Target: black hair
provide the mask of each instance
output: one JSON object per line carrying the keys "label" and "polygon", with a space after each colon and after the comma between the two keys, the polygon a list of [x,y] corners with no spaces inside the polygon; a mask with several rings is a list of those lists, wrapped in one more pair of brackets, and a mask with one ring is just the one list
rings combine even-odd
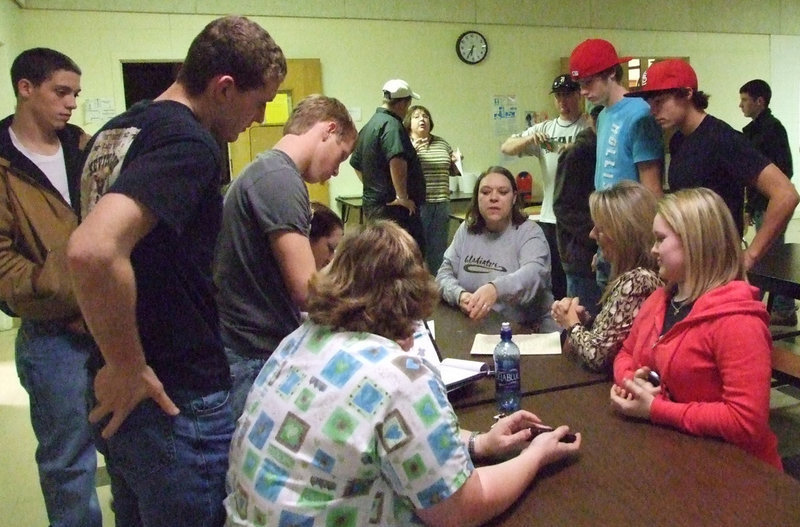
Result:
{"label": "black hair", "polygon": [[766,107],[768,107],[770,103],[772,94],[770,86],[766,81],[759,79],[754,79],[741,86],[739,93],[744,93],[750,96],[754,100],[759,97],[763,98]]}
{"label": "black hair", "polygon": [[18,83],[23,79],[27,79],[35,86],[39,86],[50,78],[55,71],[64,70],[81,75],[81,71],[75,62],[63,53],[47,48],[32,48],[20,53],[13,62],[10,71],[14,94],[18,96]]}

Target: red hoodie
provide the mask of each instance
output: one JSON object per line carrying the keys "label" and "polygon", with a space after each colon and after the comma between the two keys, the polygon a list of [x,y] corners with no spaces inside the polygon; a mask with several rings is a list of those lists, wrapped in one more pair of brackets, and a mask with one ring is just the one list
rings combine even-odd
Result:
{"label": "red hoodie", "polygon": [[734,281],[706,293],[696,300],[688,316],[674,325],[666,334],[660,336],[669,297],[666,288],[659,289],[646,300],[634,322],[630,332],[614,362],[614,380],[619,385],[638,368],[646,365],[660,374],[662,391],[651,405],[650,421],[670,426],[694,435],[718,437],[736,445],[768,463],[782,469],[782,463],[777,451],[777,439],[768,426],[769,409],[772,341],[767,325],[769,317],[763,303],[758,300],[758,290],[743,281]]}

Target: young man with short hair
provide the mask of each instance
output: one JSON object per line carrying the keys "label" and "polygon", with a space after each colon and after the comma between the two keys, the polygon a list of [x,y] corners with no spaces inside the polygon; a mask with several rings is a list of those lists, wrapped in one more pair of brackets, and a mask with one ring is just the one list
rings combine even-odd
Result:
{"label": "young man with short hair", "polygon": [[221,340],[211,271],[213,254],[222,214],[220,186],[220,143],[232,141],[253,122],[262,122],[267,101],[272,100],[287,71],[283,53],[264,29],[244,17],[225,17],[210,22],[193,41],[175,83],[153,101],[143,101],[109,122],[94,136],[82,174],[84,221],[71,237],[68,258],[80,306],[105,362],[95,375],[94,392],[97,403],[89,418],[103,431],[99,447],[105,453],[111,482],[117,526],[219,527],[224,523],[225,477],[229,444],[234,427],[229,401],[230,375]]}
{"label": "young man with short hair", "polygon": [[[773,114],[769,106],[772,94],[769,84],[761,79],[754,79],[744,84],[740,89],[740,108],[745,116],[753,120],[742,129],[744,135],[758,151],[771,161],[791,180],[793,174],[792,156],[786,131],[782,124]],[[775,295],[772,305],[771,324],[793,326],[798,325],[794,299],[781,295]],[[745,210],[758,231],[762,226],[768,202],[758,191],[751,187],[746,187]],[[776,239],[776,243],[784,243],[783,231]]]}
{"label": "young man with short hair", "polygon": [[241,415],[250,388],[265,362],[283,339],[299,327],[308,292],[308,281],[317,270],[309,239],[311,211],[306,183],[321,183],[338,174],[339,166],[351,153],[358,133],[346,108],[338,99],[315,95],[302,100],[294,109],[284,128],[284,136],[272,149],[259,155],[232,183],[225,197],[222,226],[216,251],[214,270],[223,341],[230,366],[233,384],[231,398],[234,417]]}
{"label": "young man with short hair", "polygon": [[512,135],[501,146],[501,151],[507,155],[528,155],[537,157],[540,162],[540,171],[542,180],[543,198],[539,223],[547,239],[550,250],[552,287],[554,298],[560,299],[568,295],[568,287],[567,278],[561,264],[556,232],[556,216],[553,209],[554,195],[554,181],[560,153],[568,146],[574,142],[578,134],[587,127],[587,120],[581,104],[580,86],[567,75],[559,75],[552,81],[550,93],[554,96],[554,101],[559,113],[557,117],[533,125],[521,133]]}
{"label": "young man with short hair", "polygon": [[80,90],[81,70],[69,57],[53,49],[35,48],[24,51],[14,60],[11,70],[12,84],[17,101],[15,113],[0,122],[0,293],[4,312],[22,318],[16,341],[16,361],[19,378],[30,397],[31,423],[38,442],[36,459],[49,522],[54,527],[101,527],[100,508],[95,488],[96,452],[88,419],[90,379],[88,364],[95,346],[85,327],[72,287],[66,264],[65,249],[70,235],[78,223],[81,150],[89,138],[81,129],[68,123]]}

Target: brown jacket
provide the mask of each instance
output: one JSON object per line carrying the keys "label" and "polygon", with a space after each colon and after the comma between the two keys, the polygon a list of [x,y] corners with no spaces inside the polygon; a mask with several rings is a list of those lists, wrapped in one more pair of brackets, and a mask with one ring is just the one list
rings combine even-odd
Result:
{"label": "brown jacket", "polygon": [[[5,303],[3,311],[20,317],[41,320],[71,320],[81,316],[67,271],[65,252],[69,236],[78,225],[78,214],[75,208],[68,204],[37,166],[13,146],[8,131],[12,118],[8,117],[0,123],[0,300]],[[80,149],[83,132],[77,127],[69,125],[59,133],[64,153],[71,201],[79,206]]]}

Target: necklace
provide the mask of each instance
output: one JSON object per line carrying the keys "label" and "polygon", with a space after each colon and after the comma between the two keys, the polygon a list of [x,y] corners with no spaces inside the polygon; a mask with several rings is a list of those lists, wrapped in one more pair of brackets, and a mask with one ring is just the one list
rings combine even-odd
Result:
{"label": "necklace", "polygon": [[569,123],[565,125],[560,123],[560,117],[558,117],[555,121],[557,125],[558,126],[564,128],[568,128],[574,125],[582,116],[579,115],[576,119]]}
{"label": "necklace", "polygon": [[675,303],[674,298],[671,298],[669,302],[670,306],[673,311],[673,316],[678,315],[678,313],[689,304],[686,301]]}

